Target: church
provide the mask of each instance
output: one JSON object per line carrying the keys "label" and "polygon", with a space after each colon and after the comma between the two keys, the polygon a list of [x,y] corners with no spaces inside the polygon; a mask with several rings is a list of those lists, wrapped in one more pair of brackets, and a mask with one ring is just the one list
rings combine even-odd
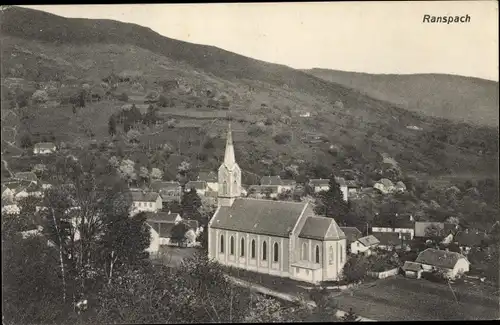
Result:
{"label": "church", "polygon": [[298,202],[280,201],[246,198],[241,197],[241,170],[235,159],[231,128],[229,124],[224,160],[218,171],[218,207],[208,226],[208,256],[224,265],[240,268],[252,271],[314,283],[339,280],[346,261],[346,237],[334,219],[316,216],[311,205],[307,202]]}

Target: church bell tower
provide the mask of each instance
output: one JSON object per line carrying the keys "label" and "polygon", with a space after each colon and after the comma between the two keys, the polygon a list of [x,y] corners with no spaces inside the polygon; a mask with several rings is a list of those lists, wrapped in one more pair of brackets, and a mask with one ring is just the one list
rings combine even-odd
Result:
{"label": "church bell tower", "polygon": [[224,160],[219,169],[218,174],[218,180],[219,184],[218,189],[218,206],[225,206],[230,207],[236,198],[241,196],[241,170],[236,162],[235,157],[232,136],[231,125],[229,121]]}

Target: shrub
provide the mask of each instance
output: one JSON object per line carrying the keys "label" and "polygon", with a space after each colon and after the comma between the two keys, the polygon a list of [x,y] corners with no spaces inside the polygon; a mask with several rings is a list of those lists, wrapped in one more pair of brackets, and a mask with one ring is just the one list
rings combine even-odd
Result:
{"label": "shrub", "polygon": [[119,100],[124,102],[128,102],[128,95],[125,93],[120,94],[117,98]]}
{"label": "shrub", "polygon": [[282,133],[278,134],[273,137],[274,141],[278,144],[284,144],[288,143],[291,139],[291,135],[286,133]]}

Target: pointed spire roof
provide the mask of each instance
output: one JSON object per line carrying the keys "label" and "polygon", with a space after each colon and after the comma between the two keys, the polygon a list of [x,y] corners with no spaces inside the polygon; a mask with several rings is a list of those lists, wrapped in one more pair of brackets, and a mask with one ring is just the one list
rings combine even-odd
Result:
{"label": "pointed spire roof", "polygon": [[228,129],[226,144],[224,160],[224,164],[227,168],[232,169],[232,167],[236,164],[234,150],[232,138],[231,122],[229,122]]}

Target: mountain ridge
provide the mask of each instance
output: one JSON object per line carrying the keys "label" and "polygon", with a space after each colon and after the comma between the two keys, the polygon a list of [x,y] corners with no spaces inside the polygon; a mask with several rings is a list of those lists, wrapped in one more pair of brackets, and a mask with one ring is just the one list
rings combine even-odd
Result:
{"label": "mountain ridge", "polygon": [[[499,85],[497,81],[479,78],[449,74],[428,73],[408,74],[373,74],[316,68],[302,71],[318,77],[362,92],[368,96],[394,104],[409,110],[435,117],[447,118],[452,121],[462,122],[498,127],[499,122],[498,113],[498,95]],[[469,108],[476,107],[475,111]]]}

